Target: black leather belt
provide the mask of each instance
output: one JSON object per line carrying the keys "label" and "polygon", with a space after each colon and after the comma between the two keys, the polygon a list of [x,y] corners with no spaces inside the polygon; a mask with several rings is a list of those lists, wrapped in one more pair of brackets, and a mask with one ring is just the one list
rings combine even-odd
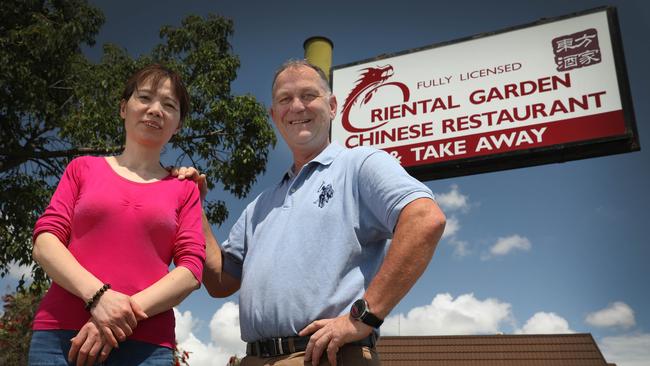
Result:
{"label": "black leather belt", "polygon": [[[247,343],[247,355],[266,358],[269,357],[274,357],[304,351],[306,348],[309,341],[310,337],[290,336],[291,337],[271,338]],[[347,344],[348,345],[366,346],[374,349],[376,342],[376,337],[374,333],[370,333],[372,334],[361,340]]]}

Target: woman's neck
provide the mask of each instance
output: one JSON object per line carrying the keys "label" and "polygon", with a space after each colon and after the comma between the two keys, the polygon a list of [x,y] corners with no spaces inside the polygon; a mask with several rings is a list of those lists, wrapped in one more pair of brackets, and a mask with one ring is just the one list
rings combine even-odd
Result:
{"label": "woman's neck", "polygon": [[164,178],[167,174],[166,170],[160,165],[160,151],[145,148],[138,146],[134,146],[127,144],[122,154],[115,156],[115,161],[120,168],[125,170],[121,172],[128,172],[137,176],[145,180],[160,179]]}

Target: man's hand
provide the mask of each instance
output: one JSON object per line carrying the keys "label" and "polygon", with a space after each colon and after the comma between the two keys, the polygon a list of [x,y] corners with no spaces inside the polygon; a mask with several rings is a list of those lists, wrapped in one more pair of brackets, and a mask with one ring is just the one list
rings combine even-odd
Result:
{"label": "man's hand", "polygon": [[146,319],[147,315],[142,310],[130,297],[121,293],[111,290],[107,290],[99,299],[91,311],[92,318],[107,341],[114,347],[118,347],[118,340],[123,341],[132,334],[138,320]]}
{"label": "man's hand", "polygon": [[195,181],[199,188],[201,201],[204,201],[207,195],[208,191],[207,182],[207,178],[205,174],[201,174],[198,170],[193,167],[172,167],[170,170],[170,174],[176,177],[180,180],[189,179]]}
{"label": "man's hand", "polygon": [[68,359],[71,364],[76,362],[76,366],[93,366],[95,362],[100,363],[105,362],[113,347],[107,342],[105,338],[91,318],[81,329],[77,335],[70,340],[72,344],[68,355]]}
{"label": "man's hand", "polygon": [[372,331],[371,327],[359,321],[353,320],[348,313],[337,318],[316,320],[300,331],[299,336],[306,336],[312,333],[310,340],[305,351],[304,361],[311,361],[313,366],[318,366],[322,354],[326,350],[329,362],[332,366],[336,366],[337,362],[337,353],[341,347],[348,343],[360,340],[368,336]]}

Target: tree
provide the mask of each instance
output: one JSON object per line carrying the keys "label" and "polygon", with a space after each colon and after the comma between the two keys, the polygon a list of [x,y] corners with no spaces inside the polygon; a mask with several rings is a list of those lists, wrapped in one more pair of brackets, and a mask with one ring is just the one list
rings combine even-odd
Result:
{"label": "tree", "polygon": [[31,327],[36,308],[40,301],[45,289],[41,286],[36,285],[26,289],[21,289],[12,294],[7,294],[2,297],[4,311],[0,319],[0,347],[3,351],[0,354],[0,365],[27,365],[27,356],[32,332]]}
{"label": "tree", "polygon": [[[35,221],[44,209],[66,165],[73,157],[86,154],[104,155],[118,153],[123,147],[122,123],[118,114],[119,97],[126,78],[139,67],[154,62],[162,63],[175,70],[184,78],[192,99],[191,110],[182,130],[171,142],[177,164],[183,161],[196,167],[207,174],[212,188],[217,182],[238,198],[245,197],[259,174],[264,172],[269,150],[277,142],[263,106],[251,95],[232,96],[230,86],[236,77],[239,60],[232,52],[229,39],[233,32],[233,22],[216,15],[186,17],[179,28],[164,26],[160,32],[161,43],[153,48],[151,54],[133,58],[117,45],[104,45],[102,61],[93,64],[81,51],[82,44],[91,45],[104,20],[102,13],[84,0],[9,0],[0,2],[0,238],[0,275],[5,276],[12,261],[25,265],[31,265],[31,234]],[[224,201],[208,201],[206,212],[212,223],[222,224],[228,214]],[[37,283],[45,281],[44,273],[35,267],[34,279]]]}

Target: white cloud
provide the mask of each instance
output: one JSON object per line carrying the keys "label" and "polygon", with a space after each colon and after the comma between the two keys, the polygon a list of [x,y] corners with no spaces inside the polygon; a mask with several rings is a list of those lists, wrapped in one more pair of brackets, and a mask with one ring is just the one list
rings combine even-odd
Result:
{"label": "white cloud", "polygon": [[619,366],[647,366],[650,361],[650,334],[643,333],[639,334],[631,334],[619,336],[605,337],[598,342],[600,348],[607,362],[614,363]]}
{"label": "white cloud", "polygon": [[437,294],[429,305],[414,308],[405,315],[399,314],[388,317],[382,327],[382,334],[391,335],[441,335],[464,334],[495,334],[499,332],[500,325],[505,322],[511,322],[511,305],[492,298],[482,300],[476,299],[472,293],[460,295],[454,300],[450,294]]}
{"label": "white cloud", "polygon": [[597,327],[615,327],[630,328],[636,324],[635,319],[634,312],[628,305],[623,302],[614,302],[604,309],[588,314],[585,321],[589,325]]}
{"label": "white cloud", "polygon": [[237,355],[241,358],[245,353],[245,344],[240,338],[240,334],[238,312],[238,305],[232,302],[228,302],[215,312],[210,322],[211,342],[205,343],[197,338],[192,331],[197,326],[198,321],[194,319],[190,311],[181,312],[174,308],[174,312],[176,317],[176,328],[175,328],[178,344],[181,349],[190,353],[188,362],[193,366],[224,366],[232,355]]}
{"label": "white cloud", "polygon": [[515,250],[519,250],[526,251],[530,250],[532,246],[530,241],[525,237],[520,236],[517,234],[509,236],[504,238],[504,237],[499,238],[495,244],[490,248],[489,253],[482,256],[482,259],[489,259],[498,256],[502,256],[506,255]]}
{"label": "white cloud", "polygon": [[446,221],[445,230],[444,230],[442,238],[445,239],[453,236],[457,233],[460,228],[460,224],[458,218],[455,216],[449,216],[451,217],[447,217]]}
{"label": "white cloud", "polygon": [[435,193],[436,202],[439,204],[443,211],[467,210],[469,207],[469,197],[460,193],[457,185],[451,185],[451,190],[447,193]]}
{"label": "white cloud", "polygon": [[454,255],[458,257],[464,257],[472,253],[472,251],[469,247],[469,245],[467,241],[465,241],[459,240],[454,237],[447,242],[454,247]]}
{"label": "white cloud", "polygon": [[517,334],[555,334],[574,333],[574,331],[570,329],[568,322],[560,316],[552,312],[549,313],[545,312],[537,312],[525,323],[523,327],[515,332]]}
{"label": "white cloud", "polygon": [[211,340],[216,344],[222,346],[232,354],[236,353],[240,355],[244,354],[246,349],[245,343],[241,339],[240,333],[239,312],[238,305],[232,302],[226,302],[214,315],[210,322],[210,326]]}
{"label": "white cloud", "polygon": [[31,281],[31,267],[27,266],[24,266],[20,265],[14,261],[12,261],[9,265],[9,273],[8,273],[11,278],[18,280],[20,280],[23,275],[24,275],[25,280],[29,282]]}

